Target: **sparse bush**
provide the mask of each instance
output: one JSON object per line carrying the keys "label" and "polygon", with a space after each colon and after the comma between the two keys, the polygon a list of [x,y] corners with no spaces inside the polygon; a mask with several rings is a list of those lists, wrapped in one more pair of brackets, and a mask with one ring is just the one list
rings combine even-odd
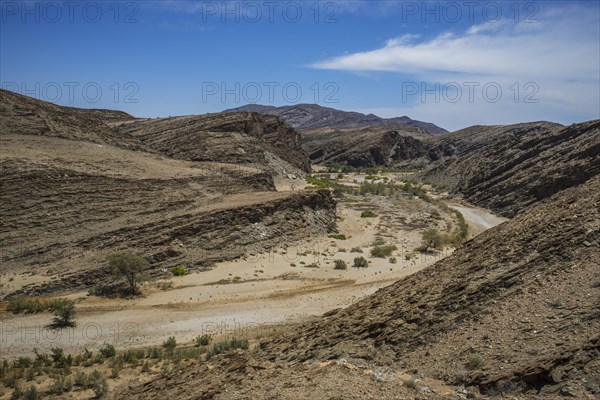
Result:
{"label": "sparse bush", "polygon": [[115,365],[111,368],[111,372],[110,377],[112,379],[118,379],[119,377],[120,370],[120,366],[119,365]]}
{"label": "sparse bush", "polygon": [[148,361],[145,361],[142,367],[141,371],[144,373],[149,373],[151,372],[150,365]]}
{"label": "sparse bush", "polygon": [[212,340],[212,336],[207,334],[203,334],[203,335],[196,337],[196,342],[197,346],[205,346],[209,345]]}
{"label": "sparse bush", "polygon": [[68,392],[72,389],[72,385],[70,379],[67,381],[62,375],[58,375],[55,379],[55,380],[52,384],[49,389],[49,393],[59,395],[64,392]]}
{"label": "sparse bush", "polygon": [[378,216],[376,213],[370,210],[366,210],[361,213],[361,218],[374,218]]}
{"label": "sparse bush", "polygon": [[32,364],[32,362],[31,358],[27,357],[18,357],[18,358],[14,360],[13,364],[14,368],[17,368],[22,369],[30,367]]}
{"label": "sparse bush", "polygon": [[129,286],[130,294],[135,295],[137,292],[136,284],[140,275],[144,269],[149,263],[146,259],[138,255],[129,252],[109,257],[109,264],[112,269],[114,274],[125,278]]}
{"label": "sparse bush", "polygon": [[375,247],[371,249],[370,253],[372,257],[380,258],[384,258],[388,257],[392,255],[393,251],[397,250],[397,247],[394,245],[382,245],[378,246],[375,246]]}
{"label": "sparse bush", "polygon": [[75,374],[75,381],[74,385],[78,387],[85,388],[87,387],[87,376],[84,372],[80,371]]}
{"label": "sparse bush", "polygon": [[182,266],[178,266],[171,269],[171,273],[175,276],[183,276],[187,274],[187,270],[183,267]]}
{"label": "sparse bush", "polygon": [[165,349],[168,354],[172,354],[177,345],[176,339],[172,336],[171,335],[162,345],[164,349],[165,347]]}
{"label": "sparse bush", "polygon": [[553,299],[548,303],[549,307],[553,308],[557,308],[561,307],[562,304],[560,299]]}
{"label": "sparse bush", "polygon": [[99,349],[99,353],[105,358],[108,359],[114,357],[116,354],[116,350],[114,346],[108,343],[106,343]]}
{"label": "sparse bush", "polygon": [[116,283],[99,283],[95,285],[89,289],[89,294],[94,296],[103,297],[115,297],[119,295],[123,290],[124,292],[125,286],[121,283]]}
{"label": "sparse bush", "polygon": [[408,380],[404,381],[403,385],[408,388],[415,389],[417,385],[416,379],[414,377]]}
{"label": "sparse bush", "polygon": [[32,385],[31,385],[28,390],[26,390],[23,394],[23,399],[28,400],[37,400],[41,399],[41,395],[40,394],[37,390],[36,386]]}
{"label": "sparse bush", "polygon": [[212,356],[227,352],[236,349],[248,349],[248,339],[241,339],[241,340],[233,338],[234,339],[222,341],[214,344],[211,348],[207,353],[207,358],[211,358]]}
{"label": "sparse bush", "polygon": [[374,246],[381,246],[385,245],[385,240],[383,238],[379,237],[377,237],[372,244]]}
{"label": "sparse bush", "polygon": [[108,391],[108,385],[106,379],[101,378],[95,382],[94,383],[92,389],[97,399],[103,399],[106,395]]}
{"label": "sparse bush", "polygon": [[364,268],[368,267],[368,262],[364,257],[361,256],[354,258],[353,268]]}
{"label": "sparse bush", "polygon": [[339,240],[345,240],[347,239],[345,235],[343,234],[331,234],[330,233],[329,238],[331,238]]}
{"label": "sparse bush", "polygon": [[318,264],[316,263],[312,263],[307,265],[303,266],[306,268],[320,268]]}
{"label": "sparse bush", "polygon": [[473,354],[468,357],[467,363],[466,361],[465,366],[468,370],[472,370],[479,369],[484,365],[483,358],[478,354]]}
{"label": "sparse bush", "polygon": [[49,310],[49,302],[43,299],[23,297],[18,297],[13,299],[9,300],[7,307],[8,311],[14,314],[27,313],[37,313],[44,312]]}
{"label": "sparse bush", "polygon": [[342,260],[339,259],[334,261],[334,269],[339,270],[346,270],[347,268],[347,263],[343,260]]}
{"label": "sparse bush", "polygon": [[22,398],[23,394],[23,393],[19,386],[15,386],[10,398],[12,400],[17,400]]}
{"label": "sparse bush", "polygon": [[329,187],[329,186],[328,182],[325,181],[312,176],[306,176],[305,180],[306,180],[307,183],[323,189]]}
{"label": "sparse bush", "polygon": [[398,263],[397,262],[397,261],[396,257],[390,257],[389,259],[389,263],[394,264]]}
{"label": "sparse bush", "polygon": [[76,314],[75,305],[75,301],[68,299],[60,299],[57,301],[52,303],[52,311],[54,315],[53,324],[54,326],[59,328],[66,327],[72,327],[76,325],[74,319]]}
{"label": "sparse bush", "polygon": [[359,247],[352,247],[350,251],[352,253],[363,253],[363,250]]}

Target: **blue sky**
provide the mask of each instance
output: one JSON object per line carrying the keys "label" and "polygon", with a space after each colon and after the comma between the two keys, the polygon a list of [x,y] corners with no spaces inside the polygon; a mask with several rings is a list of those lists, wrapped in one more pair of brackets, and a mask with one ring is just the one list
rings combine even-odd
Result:
{"label": "blue sky", "polygon": [[600,10],[599,1],[490,2],[486,1],[424,2],[390,1],[236,1],[218,2],[168,1],[2,1],[0,28],[0,79],[2,87],[67,106],[120,109],[142,117],[196,114],[218,111],[252,102],[273,105],[286,105],[306,102],[389,117],[405,115],[434,123],[451,130],[477,124],[498,124],[546,119],[567,124],[600,117]]}

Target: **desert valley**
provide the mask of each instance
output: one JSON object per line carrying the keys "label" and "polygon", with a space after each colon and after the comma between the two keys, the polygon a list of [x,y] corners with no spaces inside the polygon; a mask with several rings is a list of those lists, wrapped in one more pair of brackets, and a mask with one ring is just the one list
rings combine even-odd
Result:
{"label": "desert valley", "polygon": [[600,394],[600,119],[566,126],[542,121],[511,125],[475,126],[453,132],[407,117],[386,119],[307,104],[283,107],[247,106],[218,113],[164,118],[138,118],[121,111],[64,107],[1,89],[0,96],[1,201],[0,257],[1,339],[0,399],[22,398],[369,399],[519,399],[558,398],[597,399]]}

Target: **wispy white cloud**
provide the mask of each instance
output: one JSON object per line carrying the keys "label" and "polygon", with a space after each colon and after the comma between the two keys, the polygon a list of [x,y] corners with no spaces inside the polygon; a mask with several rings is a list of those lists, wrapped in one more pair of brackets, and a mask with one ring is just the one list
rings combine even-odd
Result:
{"label": "wispy white cloud", "polygon": [[[540,119],[544,118],[558,120],[567,115],[584,115],[590,118],[599,118],[600,102],[599,96],[600,86],[600,21],[597,12],[590,12],[586,7],[565,7],[560,13],[553,9],[539,15],[537,23],[516,22],[504,20],[475,25],[461,32],[447,32],[428,40],[420,40],[416,35],[405,35],[387,40],[382,47],[372,50],[342,55],[314,63],[311,68],[367,73],[385,72],[397,73],[416,81],[447,83],[469,81],[484,84],[490,82],[498,83],[505,91],[502,100],[497,103],[481,102],[475,105],[464,96],[457,103],[424,101],[417,100],[410,104],[405,104],[404,113],[412,112],[416,115],[431,113],[429,120],[444,114],[447,125],[457,126],[476,122],[492,123],[495,117],[504,122],[511,117],[515,120]],[[538,104],[522,104],[524,93],[523,86],[528,82],[533,82],[540,88],[536,96]],[[519,102],[513,100],[514,93],[508,89],[516,82],[520,85]],[[474,110],[487,113],[485,121],[474,121]]]}

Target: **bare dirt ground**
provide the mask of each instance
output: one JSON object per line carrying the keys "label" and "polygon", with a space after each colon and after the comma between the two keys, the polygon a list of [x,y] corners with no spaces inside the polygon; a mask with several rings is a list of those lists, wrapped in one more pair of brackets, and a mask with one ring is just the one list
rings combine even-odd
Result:
{"label": "bare dirt ground", "polygon": [[[452,217],[446,215],[439,221],[429,218],[434,206],[417,199],[392,199],[370,195],[363,198],[341,200],[338,204],[338,231],[347,236],[344,241],[323,236],[313,238],[297,245],[218,264],[212,270],[143,284],[144,297],[133,299],[108,299],[91,296],[82,291],[67,296],[77,301],[78,318],[76,328],[53,332],[45,327],[51,320],[51,314],[17,316],[2,313],[1,358],[12,358],[31,354],[34,347],[47,352],[52,347],[62,347],[66,353],[97,349],[105,343],[111,343],[119,349],[157,345],[174,335],[179,343],[192,341],[196,336],[203,334],[258,338],[276,329],[278,325],[303,321],[335,309],[346,307],[403,277],[416,272],[450,254],[452,249],[433,255],[414,255],[412,250],[420,244],[422,229],[433,224],[446,227]],[[484,210],[461,205],[457,207],[477,234],[503,221]],[[369,251],[377,238],[398,247],[394,254],[395,259],[370,257]],[[276,184],[279,190],[297,190],[305,188],[296,181],[278,180]],[[353,259],[361,255],[369,260],[369,268],[352,268]],[[360,218],[363,209],[377,210],[378,218]],[[349,266],[347,270],[334,270],[334,260],[345,260]],[[351,252],[351,248],[360,248],[364,253]],[[14,280],[29,278],[14,274]],[[362,180],[361,176],[345,178]]]}

